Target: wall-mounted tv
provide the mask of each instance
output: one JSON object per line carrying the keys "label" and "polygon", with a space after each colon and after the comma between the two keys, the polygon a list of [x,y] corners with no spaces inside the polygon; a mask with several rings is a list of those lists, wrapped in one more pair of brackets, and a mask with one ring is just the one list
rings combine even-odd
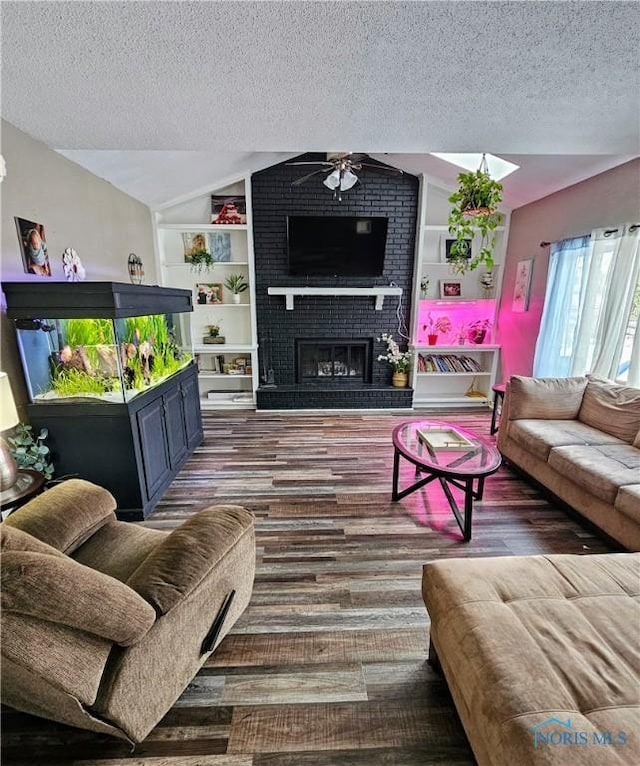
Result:
{"label": "wall-mounted tv", "polygon": [[383,274],[388,221],[387,217],[345,216],[288,216],[288,227],[289,274],[297,276],[320,276],[375,277]]}

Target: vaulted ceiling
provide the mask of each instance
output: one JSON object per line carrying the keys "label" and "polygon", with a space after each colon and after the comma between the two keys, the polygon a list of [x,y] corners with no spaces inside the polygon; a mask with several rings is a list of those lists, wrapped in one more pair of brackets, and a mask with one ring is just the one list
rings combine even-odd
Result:
{"label": "vaulted ceiling", "polygon": [[[612,155],[612,165],[640,152],[638,38],[640,6],[634,2],[321,2],[6,2],[2,3],[2,109],[5,120],[57,149],[154,205],[240,168],[251,170],[307,149],[422,155],[430,151],[483,151],[522,155]],[[134,189],[139,178],[154,179],[157,168],[168,186],[155,194]],[[567,178],[608,162],[596,158],[569,169]]]}

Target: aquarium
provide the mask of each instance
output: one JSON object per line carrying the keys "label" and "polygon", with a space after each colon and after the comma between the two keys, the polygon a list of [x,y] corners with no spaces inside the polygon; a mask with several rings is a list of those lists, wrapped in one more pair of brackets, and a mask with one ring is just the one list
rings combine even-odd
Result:
{"label": "aquarium", "polygon": [[20,318],[15,320],[19,348],[31,399],[33,403],[77,400],[116,403],[127,402],[175,374],[191,362],[193,356],[184,350],[179,314],[151,314],[118,318]]}

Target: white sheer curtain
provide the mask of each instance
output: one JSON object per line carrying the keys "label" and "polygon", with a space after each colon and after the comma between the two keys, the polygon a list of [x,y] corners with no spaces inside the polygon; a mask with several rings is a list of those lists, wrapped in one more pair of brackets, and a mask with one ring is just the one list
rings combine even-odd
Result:
{"label": "white sheer curtain", "polygon": [[565,377],[571,375],[574,355],[577,341],[577,332],[583,306],[592,248],[591,238],[586,236],[553,243],[551,247],[549,267],[544,305],[540,328],[535,351],[533,374],[537,377]]}
{"label": "white sheer curtain", "polygon": [[[640,227],[634,224],[619,228],[620,232],[615,234],[613,242],[604,242],[604,235],[600,233],[595,244],[594,253],[610,253],[610,263],[605,288],[606,300],[603,301],[597,326],[595,330],[593,364],[589,366],[595,374],[612,379],[618,378],[625,344],[628,338],[627,330],[640,275]],[[640,385],[640,378],[631,380],[631,366],[627,381],[632,385]],[[636,349],[636,357],[638,353],[638,343],[632,342]],[[639,360],[636,358],[635,370],[637,370]],[[636,326],[633,334],[638,335]]]}
{"label": "white sheer curtain", "polygon": [[629,321],[640,274],[640,228],[634,223],[609,229],[595,230],[591,236],[562,241],[552,246],[545,302],[534,362],[534,376],[562,377],[590,372],[612,379],[620,377],[622,356],[630,358],[627,381],[632,385],[640,385],[640,341],[629,333],[636,333]]}

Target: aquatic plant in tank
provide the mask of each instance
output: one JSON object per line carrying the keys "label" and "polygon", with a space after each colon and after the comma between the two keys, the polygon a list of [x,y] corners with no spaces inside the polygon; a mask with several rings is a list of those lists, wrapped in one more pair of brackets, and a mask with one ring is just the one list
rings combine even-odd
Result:
{"label": "aquatic plant in tank", "polygon": [[59,397],[80,397],[101,398],[110,401],[121,401],[155,385],[184,367],[192,358],[181,350],[166,316],[159,314],[117,320],[105,319],[77,319],[57,320],[56,325],[59,351],[51,353],[51,383],[53,391]]}
{"label": "aquatic plant in tank", "polygon": [[133,317],[115,321],[120,341],[121,364],[126,387],[141,390],[162,380],[183,368],[191,359],[191,355],[182,351],[177,342],[173,330],[167,322],[166,316],[158,314],[149,316]]}

